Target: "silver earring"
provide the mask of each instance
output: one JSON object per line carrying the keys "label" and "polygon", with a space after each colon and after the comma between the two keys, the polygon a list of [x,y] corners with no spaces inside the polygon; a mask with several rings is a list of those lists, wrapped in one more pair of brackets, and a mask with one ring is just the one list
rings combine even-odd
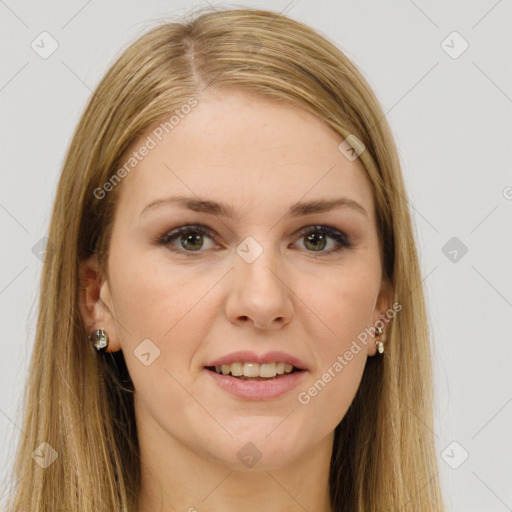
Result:
{"label": "silver earring", "polygon": [[[384,351],[383,339],[378,339],[380,340],[376,340],[376,344],[378,352],[382,354]],[[379,336],[383,334],[383,330],[382,328],[377,326],[375,329],[376,329],[376,334]]]}
{"label": "silver earring", "polygon": [[105,330],[100,329],[95,331],[88,336],[88,340],[92,342],[97,351],[99,351],[107,347],[108,347],[109,339],[107,334]]}

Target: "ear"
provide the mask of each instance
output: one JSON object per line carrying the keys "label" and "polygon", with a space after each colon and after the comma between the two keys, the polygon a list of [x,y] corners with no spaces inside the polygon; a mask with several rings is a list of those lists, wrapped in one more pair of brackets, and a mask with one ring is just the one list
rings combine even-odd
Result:
{"label": "ear", "polygon": [[[371,325],[374,327],[377,325],[382,327],[384,333],[380,336],[375,335],[375,336],[368,345],[368,356],[372,356],[377,353],[377,349],[375,341],[379,339],[385,340],[387,332],[389,328],[389,322],[390,320],[386,314],[387,311],[391,308],[393,296],[392,284],[386,279],[382,279],[381,286],[376,302]],[[384,348],[386,348],[386,344],[384,342]]]}
{"label": "ear", "polygon": [[101,329],[105,330],[109,338],[109,343],[106,352],[114,352],[120,350],[121,348],[116,326],[115,315],[108,283],[101,274],[98,263],[96,253],[86,260],[80,262],[79,269],[80,282],[79,297],[79,308],[87,334],[90,334],[96,330]]}

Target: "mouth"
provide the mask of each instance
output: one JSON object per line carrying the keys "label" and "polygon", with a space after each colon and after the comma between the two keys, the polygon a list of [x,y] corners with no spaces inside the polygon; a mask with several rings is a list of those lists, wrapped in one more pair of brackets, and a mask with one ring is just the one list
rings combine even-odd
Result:
{"label": "mouth", "polygon": [[260,381],[270,381],[284,378],[288,375],[306,371],[284,362],[262,364],[251,362],[239,362],[235,363],[215,366],[206,366],[205,369],[219,375],[233,377],[239,380],[259,382]]}
{"label": "mouth", "polygon": [[213,383],[224,391],[239,399],[257,401],[272,400],[285,395],[293,390],[303,381],[308,370],[299,368],[285,362],[270,363],[236,362],[230,364],[212,365],[204,366],[205,373],[211,376]]}

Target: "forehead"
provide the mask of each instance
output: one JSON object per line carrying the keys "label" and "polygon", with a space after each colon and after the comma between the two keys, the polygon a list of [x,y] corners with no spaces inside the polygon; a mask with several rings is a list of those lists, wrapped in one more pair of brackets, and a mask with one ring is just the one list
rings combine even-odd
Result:
{"label": "forehead", "polygon": [[[281,208],[298,201],[345,196],[360,202],[367,209],[369,217],[373,218],[373,201],[370,183],[365,170],[359,160],[350,160],[337,148],[343,139],[324,122],[313,114],[284,102],[280,103],[240,91],[212,90],[197,99],[197,106],[173,118],[173,123],[164,124],[172,115],[153,124],[132,144],[121,165],[138,151],[137,163],[122,182],[120,202],[131,204],[131,210],[139,212],[149,202],[167,195],[187,194],[229,203],[237,210],[243,210],[251,206],[267,209]],[[139,151],[143,146],[151,147],[146,151]]]}

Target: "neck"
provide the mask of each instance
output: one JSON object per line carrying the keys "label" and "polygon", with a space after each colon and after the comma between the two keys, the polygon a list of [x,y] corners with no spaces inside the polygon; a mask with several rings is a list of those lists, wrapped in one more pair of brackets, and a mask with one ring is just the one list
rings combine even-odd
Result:
{"label": "neck", "polygon": [[286,466],[267,470],[257,469],[257,463],[253,468],[245,470],[236,469],[210,457],[196,453],[168,434],[156,435],[154,431],[148,436],[143,431],[138,433],[141,458],[141,483],[137,511],[142,512],[200,512],[204,511],[241,512],[252,512],[256,509],[268,512],[303,512],[308,509],[323,512],[332,512],[329,493],[329,473],[334,433],[327,436],[307,453],[303,453]]}

